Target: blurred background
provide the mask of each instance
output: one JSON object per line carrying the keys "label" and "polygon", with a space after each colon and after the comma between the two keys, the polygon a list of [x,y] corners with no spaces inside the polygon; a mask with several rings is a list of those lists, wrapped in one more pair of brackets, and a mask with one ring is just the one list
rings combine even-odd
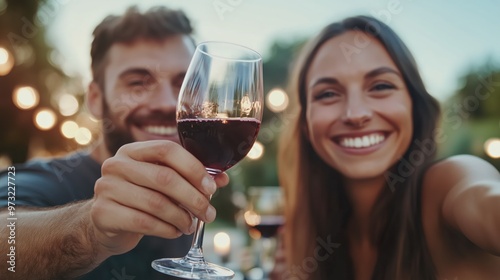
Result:
{"label": "blurred background", "polygon": [[[360,0],[347,1],[318,0],[314,1],[282,0],[197,0],[132,1],[128,0],[0,0],[0,168],[33,158],[57,156],[80,148],[91,147],[100,124],[90,116],[84,105],[84,96],[90,77],[90,47],[92,30],[106,15],[122,13],[129,5],[137,5],[143,9],[156,5],[166,5],[184,10],[193,22],[197,41],[222,40],[242,44],[255,49],[263,55],[266,102],[264,119],[258,141],[246,159],[230,170],[231,185],[215,194],[214,203],[219,211],[217,221],[210,226],[208,235],[215,237],[217,229],[224,228],[229,232],[245,226],[243,214],[247,206],[247,189],[252,186],[278,186],[275,160],[278,136],[287,120],[284,110],[288,104],[286,85],[289,66],[301,45],[328,23],[352,15],[362,14],[374,16],[394,28],[413,52],[429,91],[441,102],[443,115],[440,132],[440,157],[463,153],[476,155],[488,160],[500,170],[500,40],[498,34],[500,2],[492,0],[473,1],[391,0],[364,1]],[[253,240],[243,237],[238,240],[243,246]],[[213,249],[214,243],[207,241],[206,246]],[[222,242],[227,241],[223,235]]]}

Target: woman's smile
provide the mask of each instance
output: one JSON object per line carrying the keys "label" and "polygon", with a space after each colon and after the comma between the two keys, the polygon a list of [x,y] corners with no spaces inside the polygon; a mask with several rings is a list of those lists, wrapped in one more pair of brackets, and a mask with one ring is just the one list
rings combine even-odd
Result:
{"label": "woman's smile", "polygon": [[387,132],[379,131],[368,131],[364,132],[338,135],[333,137],[333,141],[343,148],[354,149],[362,149],[369,148],[375,146],[384,142],[386,138]]}

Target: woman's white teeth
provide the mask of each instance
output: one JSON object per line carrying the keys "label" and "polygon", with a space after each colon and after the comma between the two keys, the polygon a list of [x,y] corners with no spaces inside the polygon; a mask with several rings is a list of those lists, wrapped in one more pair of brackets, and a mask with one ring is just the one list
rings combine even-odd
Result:
{"label": "woman's white teeth", "polygon": [[361,137],[355,137],[349,138],[351,137],[342,138],[340,142],[341,146],[351,148],[364,148],[372,146],[380,143],[385,140],[385,136],[384,135],[379,133],[375,133],[375,134],[366,135]]}
{"label": "woman's white teeth", "polygon": [[145,126],[143,129],[147,132],[151,134],[162,135],[170,135],[177,134],[177,128],[174,126]]}

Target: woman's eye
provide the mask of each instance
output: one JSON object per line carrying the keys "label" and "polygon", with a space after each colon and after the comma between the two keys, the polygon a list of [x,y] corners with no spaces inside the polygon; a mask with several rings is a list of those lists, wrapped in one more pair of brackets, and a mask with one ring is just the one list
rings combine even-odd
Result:
{"label": "woman's eye", "polygon": [[393,85],[385,83],[379,83],[381,84],[377,84],[371,88],[373,89],[371,90],[380,91],[391,89],[394,89],[395,87]]}
{"label": "woman's eye", "polygon": [[316,95],[314,99],[317,100],[319,100],[329,98],[335,97],[340,95],[333,91],[325,91]]}

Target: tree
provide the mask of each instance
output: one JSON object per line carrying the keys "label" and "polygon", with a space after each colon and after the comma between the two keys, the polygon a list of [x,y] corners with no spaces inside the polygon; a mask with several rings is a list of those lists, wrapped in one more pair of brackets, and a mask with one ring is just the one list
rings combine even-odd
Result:
{"label": "tree", "polygon": [[[15,65],[9,73],[0,77],[0,130],[2,134],[0,141],[0,155],[7,154],[14,163],[24,162],[28,157],[30,145],[35,142],[48,150],[54,151],[59,150],[65,145],[65,141],[56,126],[48,131],[42,131],[36,128],[33,121],[34,113],[41,107],[53,108],[52,102],[52,96],[55,91],[65,80],[64,74],[49,61],[53,49],[45,42],[45,26],[50,17],[46,10],[42,14],[40,9],[49,5],[46,1],[22,0],[6,0],[4,9],[0,13],[0,46],[10,52],[14,57]],[[20,86],[31,86],[39,92],[39,104],[34,108],[27,110],[22,110],[14,106],[12,96],[14,90]]]}
{"label": "tree", "polygon": [[[448,103],[457,104],[461,105],[468,115],[470,115],[471,120],[489,119],[495,117],[500,117],[500,111],[498,106],[500,103],[500,68],[497,68],[491,61],[487,61],[485,64],[480,66],[476,69],[470,69],[464,76],[459,79],[459,84],[462,85]],[[454,109],[458,109],[457,105]]]}
{"label": "tree", "polygon": [[486,155],[484,148],[485,142],[491,138],[500,138],[500,68],[494,65],[491,61],[487,61],[486,63],[476,68],[472,68],[459,79],[459,87],[454,95],[443,104],[443,117],[442,122],[443,134],[441,139],[445,139],[445,143],[441,143],[441,156],[447,156],[464,153],[477,155],[488,161],[500,169],[500,163],[497,159],[493,159]]}

